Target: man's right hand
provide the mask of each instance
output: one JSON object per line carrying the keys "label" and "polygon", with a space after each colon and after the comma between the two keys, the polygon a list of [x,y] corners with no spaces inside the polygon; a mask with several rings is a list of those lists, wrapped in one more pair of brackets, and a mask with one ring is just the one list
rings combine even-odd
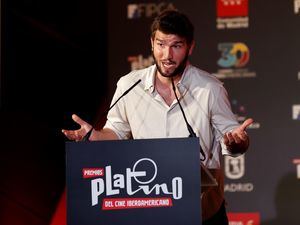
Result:
{"label": "man's right hand", "polygon": [[73,113],[72,118],[76,123],[80,125],[80,128],[76,130],[68,130],[62,129],[62,133],[70,140],[77,141],[81,141],[90,130],[91,128],[92,130],[92,126],[88,123],[80,118],[80,117]]}

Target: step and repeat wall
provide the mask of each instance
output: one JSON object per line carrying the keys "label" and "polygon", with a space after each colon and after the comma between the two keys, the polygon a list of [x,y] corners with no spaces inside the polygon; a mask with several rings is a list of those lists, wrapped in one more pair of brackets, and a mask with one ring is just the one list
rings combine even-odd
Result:
{"label": "step and repeat wall", "polygon": [[188,15],[195,27],[196,47],[190,60],[192,64],[213,74],[222,81],[229,94],[232,108],[239,121],[243,122],[248,117],[254,118],[255,122],[248,130],[251,140],[251,145],[249,150],[245,155],[238,158],[225,157],[224,161],[225,185],[224,189],[227,202],[228,214],[232,224],[300,224],[300,68],[300,0],[280,0],[276,1],[268,0],[205,0],[191,1],[108,1],[108,63],[109,97],[113,95],[118,79],[132,70],[143,68],[153,64],[150,42],[150,25],[155,16],[165,9],[177,9]]}

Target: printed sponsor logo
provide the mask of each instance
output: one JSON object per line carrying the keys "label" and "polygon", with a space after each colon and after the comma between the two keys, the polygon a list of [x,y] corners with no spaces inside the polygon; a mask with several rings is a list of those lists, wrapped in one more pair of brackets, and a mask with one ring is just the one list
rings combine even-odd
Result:
{"label": "printed sponsor logo", "polygon": [[300,0],[294,0],[294,13],[296,14],[300,14]]}
{"label": "printed sponsor logo", "polygon": [[249,62],[250,57],[250,53],[249,49],[246,44],[238,42],[239,43],[220,43],[218,46],[218,50],[222,52],[222,56],[221,57],[218,61],[218,65],[225,68],[234,67],[238,68],[243,67]]}
{"label": "printed sponsor logo", "polygon": [[175,7],[173,4],[173,3],[162,2],[160,3],[149,3],[131,4],[127,5],[127,18],[130,19],[138,19],[143,17],[146,18],[150,18],[154,17],[158,15],[163,11],[169,9],[175,9]]}
{"label": "printed sponsor logo", "polygon": [[217,3],[217,13],[218,17],[231,17],[244,16],[248,16],[248,0],[218,0]]}
{"label": "printed sponsor logo", "polygon": [[229,221],[229,225],[260,225],[260,214],[256,212],[254,214],[254,212],[252,213],[227,213],[228,219]]}
{"label": "printed sponsor logo", "polygon": [[300,104],[298,105],[293,105],[292,108],[292,116],[293,120],[300,120]]}
{"label": "printed sponsor logo", "polygon": [[296,166],[297,175],[297,179],[300,179],[300,159],[294,159],[293,162]]}
{"label": "printed sponsor logo", "polygon": [[226,157],[225,160],[225,173],[227,177],[227,178],[232,179],[239,179],[244,176],[245,172],[245,159],[244,155],[240,155],[242,156],[234,158],[232,157]]}
{"label": "printed sponsor logo", "polygon": [[[236,157],[225,156],[224,167],[225,165],[225,175],[228,179],[235,180],[241,179],[245,174],[245,155],[240,155],[242,156]],[[224,187],[224,191],[227,192],[252,192],[254,189],[254,185],[251,183],[247,182],[247,183],[236,182],[233,182],[229,183],[225,183]]]}
{"label": "printed sponsor logo", "polygon": [[245,43],[240,42],[237,42],[233,43],[219,43],[218,45],[218,49],[221,53],[221,55],[217,62],[217,65],[221,67],[215,75],[216,76],[220,79],[233,78],[243,78],[256,77],[256,73],[255,72],[251,72],[246,68],[245,67],[248,63],[250,59],[250,51],[248,47]]}
{"label": "printed sponsor logo", "polygon": [[[124,209],[143,208],[166,207],[173,207],[173,200],[180,200],[183,196],[183,179],[180,177],[174,177],[169,183],[153,184],[158,173],[158,166],[151,158],[143,158],[135,161],[133,168],[126,168],[125,174],[113,174],[111,165],[105,167],[103,173],[103,178],[90,179],[91,205],[95,206],[99,204],[99,198],[102,198],[102,210],[117,210]],[[118,198],[118,196],[125,193],[129,198]],[[146,197],[140,198],[141,195],[145,195]],[[134,197],[138,193],[139,198]],[[147,197],[149,194],[152,197]]]}
{"label": "printed sponsor logo", "polygon": [[131,66],[131,70],[136,70],[145,68],[154,64],[154,60],[152,56],[153,55],[149,55],[149,56],[145,58],[140,54],[136,56],[128,56],[128,58],[127,59]]}
{"label": "printed sponsor logo", "polygon": [[[232,110],[235,115],[237,118],[238,122],[242,124],[249,116],[247,114],[247,110],[245,106],[240,104],[236,99],[233,99],[231,102],[231,104]],[[250,129],[259,129],[260,127],[260,123],[256,121],[255,121],[247,128]]]}
{"label": "printed sponsor logo", "polygon": [[248,28],[249,24],[248,11],[248,0],[217,0],[216,7],[217,5],[217,29],[233,29],[244,28]]}

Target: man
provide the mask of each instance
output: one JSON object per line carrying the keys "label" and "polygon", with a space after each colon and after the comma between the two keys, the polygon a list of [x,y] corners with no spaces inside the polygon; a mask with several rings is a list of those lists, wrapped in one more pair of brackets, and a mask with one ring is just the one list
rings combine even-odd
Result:
{"label": "man", "polygon": [[[151,27],[152,34],[151,39],[152,50],[155,64],[145,69],[133,71],[120,79],[112,103],[118,98],[133,84],[141,78],[141,82],[116,104],[108,114],[106,124],[102,130],[93,130],[90,140],[97,140],[157,138],[178,137],[186,137],[190,134],[187,129],[175,95],[177,94],[184,110],[188,121],[199,139],[205,155],[204,165],[212,171],[219,184],[218,187],[212,188],[202,194],[203,224],[228,224],[225,210],[223,194],[223,176],[220,164],[220,153],[233,156],[237,156],[245,152],[249,145],[249,138],[244,130],[253,122],[250,118],[240,126],[231,110],[226,91],[221,82],[211,75],[189,64],[188,58],[192,53],[195,45],[194,38],[194,30],[193,26],[187,17],[178,11],[173,10],[164,12],[155,19]],[[73,114],[72,119],[81,126],[79,130],[62,130],[69,139],[78,141],[82,139],[93,126],[82,120],[77,116]],[[172,88],[172,81],[176,87],[176,92]]]}

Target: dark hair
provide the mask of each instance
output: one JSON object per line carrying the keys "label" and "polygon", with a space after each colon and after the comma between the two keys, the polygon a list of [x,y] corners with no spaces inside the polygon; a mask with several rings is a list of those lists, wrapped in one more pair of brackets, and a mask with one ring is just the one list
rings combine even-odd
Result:
{"label": "dark hair", "polygon": [[151,36],[153,40],[155,33],[158,30],[166,34],[174,34],[179,36],[185,38],[188,44],[191,44],[194,39],[194,27],[193,25],[187,16],[180,12],[176,10],[168,10],[164,11],[159,15],[155,18],[151,26]]}

